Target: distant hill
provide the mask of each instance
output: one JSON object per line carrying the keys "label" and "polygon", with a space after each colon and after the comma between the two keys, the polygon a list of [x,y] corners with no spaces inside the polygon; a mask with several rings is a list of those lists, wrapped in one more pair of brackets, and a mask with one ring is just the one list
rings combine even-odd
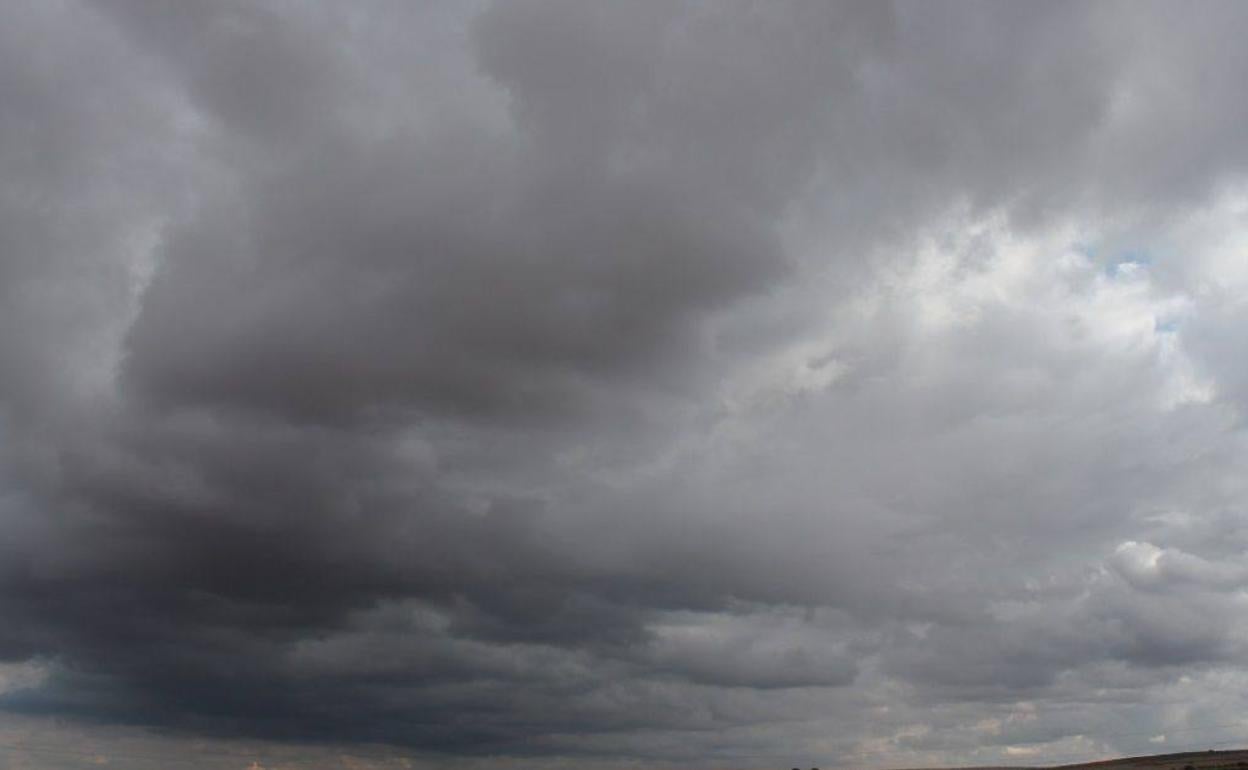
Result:
{"label": "distant hill", "polygon": [[1071,770],[1078,768],[1104,768],[1116,770],[1131,770],[1135,768],[1148,768],[1148,770],[1180,770],[1189,765],[1196,770],[1248,770],[1248,750],[1231,750],[1215,751],[1211,750],[1122,758],[1088,763],[1059,765],[1053,767]]}
{"label": "distant hill", "polygon": [[1184,770],[1189,767],[1193,770],[1248,770],[1248,749],[1227,750],[1191,751],[1179,753],[1128,757],[1084,763],[1053,765],[1040,764],[1029,766],[984,766],[945,768],[940,770],[1080,770],[1084,769],[1091,770]]}

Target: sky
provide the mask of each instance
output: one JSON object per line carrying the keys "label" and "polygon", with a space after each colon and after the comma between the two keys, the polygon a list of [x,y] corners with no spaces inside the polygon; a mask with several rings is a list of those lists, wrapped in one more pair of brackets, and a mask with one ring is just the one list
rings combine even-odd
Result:
{"label": "sky", "polygon": [[1248,744],[1248,50],[1248,3],[596,1],[17,0],[0,4],[0,770],[201,767],[215,770],[905,767],[1039,763]]}

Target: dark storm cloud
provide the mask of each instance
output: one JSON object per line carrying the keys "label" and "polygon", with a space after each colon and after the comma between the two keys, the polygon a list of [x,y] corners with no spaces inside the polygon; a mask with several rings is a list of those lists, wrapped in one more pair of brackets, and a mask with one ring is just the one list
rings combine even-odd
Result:
{"label": "dark storm cloud", "polygon": [[[127,372],[136,387],[171,400],[245,405],[330,418],[394,406],[481,412],[541,412],[574,407],[608,380],[636,382],[705,357],[697,327],[706,314],[775,282],[786,271],[775,225],[781,209],[813,171],[815,137],[827,107],[814,99],[813,73],[799,81],[810,93],[787,94],[777,86],[808,67],[846,81],[853,73],[837,56],[814,56],[810,48],[881,27],[886,8],[812,18],[814,29],[837,34],[805,41],[801,19],[765,18],[776,34],[797,37],[803,57],[758,71],[761,81],[706,104],[660,65],[670,55],[675,72],[697,80],[714,62],[684,61],[680,15],[655,6],[612,10],[573,5],[494,8],[473,27],[483,72],[507,90],[514,126],[493,131],[460,125],[398,126],[380,141],[345,135],[333,117],[281,133],[275,167],[245,176],[227,197],[188,227],[168,234],[160,267],[131,333]],[[190,39],[168,54],[208,105],[227,105],[210,113],[229,124],[253,115],[220,95],[235,83],[197,59],[234,60],[219,41]],[[309,66],[288,67],[298,78],[265,86],[294,104],[325,99],[305,81]],[[250,35],[263,36],[264,25],[246,25]],[[211,31],[229,20],[195,26]]]}
{"label": "dark storm cloud", "polygon": [[1081,728],[1046,713],[1112,696],[1133,709],[1081,723],[1163,731],[1162,697],[1193,677],[1233,709],[1243,650],[1242,399],[1242,228],[1244,10],[1229,3],[1181,13],[1165,6],[524,2],[462,5],[66,2],[9,7],[0,35],[0,557],[0,658],[24,672],[0,688],[6,709],[225,736],[380,742],[454,754],[640,756],[746,764],[784,756],[790,742],[848,760],[871,748],[965,759],[1016,741],[1060,741]]}

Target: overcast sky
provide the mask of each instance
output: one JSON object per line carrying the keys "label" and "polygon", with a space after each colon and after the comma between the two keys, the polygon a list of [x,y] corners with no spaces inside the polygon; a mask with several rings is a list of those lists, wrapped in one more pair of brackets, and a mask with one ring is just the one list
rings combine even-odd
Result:
{"label": "overcast sky", "polygon": [[1144,3],[334,2],[18,0],[0,4],[0,768],[428,768],[871,767],[1048,762],[1248,742],[1248,3]]}

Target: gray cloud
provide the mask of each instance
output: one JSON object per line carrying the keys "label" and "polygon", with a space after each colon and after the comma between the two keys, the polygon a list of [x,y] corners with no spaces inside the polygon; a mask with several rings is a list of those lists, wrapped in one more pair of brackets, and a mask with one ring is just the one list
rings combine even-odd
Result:
{"label": "gray cloud", "polygon": [[1244,705],[1243,355],[1244,134],[1242,8],[1227,2],[1180,13],[1162,4],[635,4],[540,2],[326,7],[312,3],[72,3],[7,7],[0,37],[0,419],[0,704],[14,719],[73,718],[82,731],[161,727],[167,740],[368,746],[430,762],[729,764],[994,764],[1034,751],[1082,756],[1152,747],[1149,737],[1207,728]]}

